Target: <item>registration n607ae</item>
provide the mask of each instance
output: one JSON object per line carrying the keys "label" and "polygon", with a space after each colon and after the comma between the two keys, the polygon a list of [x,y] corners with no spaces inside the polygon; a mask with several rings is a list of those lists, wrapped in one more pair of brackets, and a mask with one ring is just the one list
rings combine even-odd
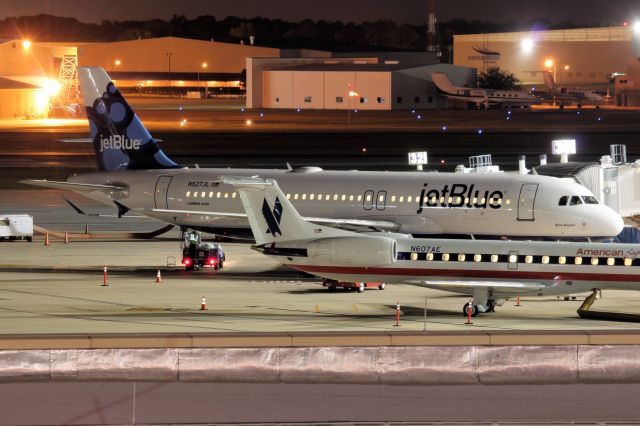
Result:
{"label": "registration n607ae", "polygon": [[441,246],[419,245],[415,246],[411,246],[411,252],[422,253],[441,253]]}

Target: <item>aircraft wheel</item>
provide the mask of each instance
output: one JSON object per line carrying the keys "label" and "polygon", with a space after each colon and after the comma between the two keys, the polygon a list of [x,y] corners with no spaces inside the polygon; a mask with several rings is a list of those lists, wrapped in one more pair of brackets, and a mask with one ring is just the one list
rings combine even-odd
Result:
{"label": "aircraft wheel", "polygon": [[384,283],[382,283],[378,286],[379,290],[384,290],[386,286],[386,284]]}
{"label": "aircraft wheel", "polygon": [[359,282],[356,288],[358,293],[363,293],[365,289],[365,283],[361,282]]}
{"label": "aircraft wheel", "polygon": [[335,292],[337,289],[338,288],[334,285],[329,285],[328,287],[328,291],[331,292]]}
{"label": "aircraft wheel", "polygon": [[[477,305],[472,305],[472,317],[474,317],[478,316],[479,312]],[[463,307],[463,316],[466,317],[468,316],[468,309],[470,305],[469,303],[465,303],[465,304]]]}

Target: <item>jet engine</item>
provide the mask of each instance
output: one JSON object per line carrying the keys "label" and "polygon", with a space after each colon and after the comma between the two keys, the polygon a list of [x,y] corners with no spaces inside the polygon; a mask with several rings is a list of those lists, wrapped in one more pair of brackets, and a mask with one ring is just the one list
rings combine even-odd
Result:
{"label": "jet engine", "polygon": [[386,237],[358,236],[352,237],[338,237],[321,239],[310,242],[307,249],[308,258],[320,263],[344,266],[366,266],[370,267],[383,266],[387,266],[396,262],[397,258],[397,248],[395,239]]}

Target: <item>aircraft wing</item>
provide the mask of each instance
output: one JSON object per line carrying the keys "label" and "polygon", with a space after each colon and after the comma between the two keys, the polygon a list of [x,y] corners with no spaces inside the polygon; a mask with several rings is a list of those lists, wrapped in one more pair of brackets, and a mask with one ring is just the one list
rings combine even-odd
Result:
{"label": "aircraft wing", "polygon": [[538,291],[547,287],[544,283],[540,282],[495,281],[484,281],[462,280],[455,281],[431,280],[426,279],[415,283],[417,285],[423,286],[431,288],[455,292],[459,292],[466,289],[471,290],[478,288],[491,288],[501,292],[518,294],[517,293]]}
{"label": "aircraft wing", "polygon": [[453,95],[445,94],[443,93],[442,95],[449,99],[453,100],[457,100],[472,103],[479,104],[483,104],[488,102],[488,98],[484,97],[469,97]]}
{"label": "aircraft wing", "polygon": [[[399,227],[397,223],[389,221],[378,221],[355,219],[337,219],[308,217],[303,218],[313,223],[326,225],[341,228],[347,228],[355,231],[388,230],[395,230]],[[181,214],[199,216],[213,216],[233,218],[247,218],[246,213],[238,213],[214,211],[199,211],[185,210],[163,209],[154,209],[151,211],[158,213]]]}
{"label": "aircraft wing", "polygon": [[100,191],[108,192],[119,191],[125,191],[129,189],[128,187],[115,185],[97,184],[73,183],[72,182],[60,181],[38,180],[31,179],[29,180],[22,180],[18,182],[20,183],[34,186],[38,186],[48,188],[59,189],[83,192]]}

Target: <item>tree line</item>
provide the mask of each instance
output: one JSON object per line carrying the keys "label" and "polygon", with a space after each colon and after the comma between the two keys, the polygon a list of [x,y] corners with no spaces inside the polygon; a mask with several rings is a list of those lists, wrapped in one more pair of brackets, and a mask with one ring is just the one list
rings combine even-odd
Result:
{"label": "tree line", "polygon": [[[425,50],[427,40],[426,25],[399,24],[389,20],[384,20],[360,23],[306,19],[300,22],[290,22],[278,19],[227,17],[222,20],[208,14],[190,20],[184,15],[174,15],[170,20],[154,19],[143,21],[122,21],[104,20],[98,24],[81,22],[77,19],[42,14],[34,16],[8,17],[0,21],[0,38],[29,38],[36,41],[71,41],[106,42],[170,36],[226,42],[248,42],[249,36],[254,36],[257,45],[284,48],[303,48],[338,51],[386,49]],[[539,19],[528,22],[511,22],[497,23],[456,19],[438,24],[438,42],[444,50],[451,45],[453,34],[464,34],[521,31],[537,28],[551,29],[602,26],[610,26],[610,22],[576,24],[572,22],[554,23]]]}

